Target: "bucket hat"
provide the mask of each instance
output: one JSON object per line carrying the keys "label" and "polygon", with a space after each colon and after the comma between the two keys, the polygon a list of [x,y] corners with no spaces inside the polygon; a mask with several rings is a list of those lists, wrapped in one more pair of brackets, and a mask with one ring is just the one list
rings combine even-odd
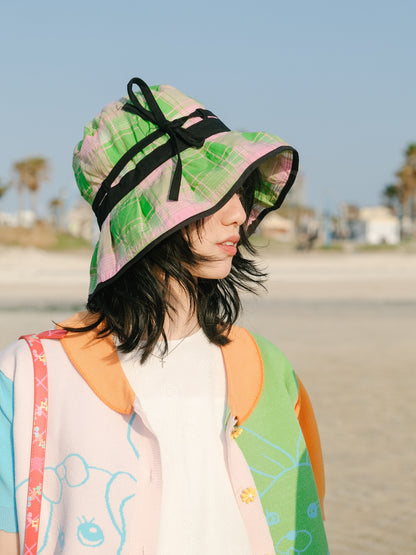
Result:
{"label": "bucket hat", "polygon": [[[74,149],[73,167],[77,184],[82,196],[91,204],[100,228],[100,235],[92,257],[90,272],[90,297],[100,288],[107,285],[164,238],[193,221],[212,214],[228,201],[252,171],[258,168],[260,178],[255,194],[254,204],[246,223],[248,234],[252,233],[267,213],[278,208],[295,180],[298,167],[298,155],[295,149],[276,136],[262,132],[233,132],[216,116],[197,101],[169,85],[149,86],[141,79],[133,78],[127,85],[128,96],[107,105],[84,129],[83,138]],[[140,90],[133,91],[135,84]]]}

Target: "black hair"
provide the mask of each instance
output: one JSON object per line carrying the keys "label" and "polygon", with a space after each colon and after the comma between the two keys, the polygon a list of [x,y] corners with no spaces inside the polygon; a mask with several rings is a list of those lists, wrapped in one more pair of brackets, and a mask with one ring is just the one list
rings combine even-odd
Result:
{"label": "black hair", "polygon": [[[195,278],[190,271],[206,259],[193,251],[190,236],[191,230],[195,229],[199,233],[203,230],[204,220],[202,219],[174,232],[136,262],[132,264],[116,279],[110,284],[101,288],[88,300],[87,307],[88,312],[97,316],[96,322],[82,328],[64,328],[70,331],[89,331],[100,326],[98,335],[102,337],[113,333],[118,339],[118,348],[124,352],[130,352],[140,347],[141,363],[146,360],[155,348],[156,343],[161,337],[165,344],[162,352],[167,353],[167,339],[163,329],[166,316],[175,311],[169,300],[169,285],[172,279],[189,295],[191,310],[195,312],[199,324],[210,341],[217,345],[225,345],[230,341],[227,335],[238,317],[242,307],[238,291],[255,292],[263,284],[266,274],[256,266],[252,258],[243,256],[240,249],[244,249],[252,256],[256,251],[249,241],[243,225],[240,230],[240,240],[236,254],[233,258],[230,274],[222,279],[213,279]],[[237,192],[247,215],[253,206],[255,189],[258,188],[260,178],[257,169],[247,179]]]}

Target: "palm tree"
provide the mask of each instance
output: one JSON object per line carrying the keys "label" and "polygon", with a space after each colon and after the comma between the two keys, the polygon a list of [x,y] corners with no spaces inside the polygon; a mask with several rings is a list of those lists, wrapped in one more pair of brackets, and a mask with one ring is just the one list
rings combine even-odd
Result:
{"label": "palm tree", "polygon": [[[10,187],[10,183],[4,183],[0,178],[0,206],[1,204],[1,200],[2,198],[9,189]],[[0,226],[2,224],[1,220],[0,222]]]}
{"label": "palm tree", "polygon": [[56,231],[61,228],[61,214],[64,203],[62,198],[57,197],[50,199],[49,206],[51,214],[52,224]]}
{"label": "palm tree", "polygon": [[413,224],[415,222],[416,194],[416,142],[408,146],[405,155],[405,160],[402,166],[397,173],[399,179],[398,184],[404,214],[409,217]]}
{"label": "palm tree", "polygon": [[400,189],[398,185],[390,184],[385,187],[382,192],[382,196],[383,204],[390,209],[400,218],[401,212],[401,193]]}
{"label": "palm tree", "polygon": [[4,183],[0,178],[0,199],[2,198],[4,194],[8,191],[10,187],[10,183]]}
{"label": "palm tree", "polygon": [[45,158],[39,157],[30,157],[25,159],[15,162],[13,167],[18,176],[17,186],[19,198],[19,214],[22,209],[22,195],[25,189],[29,191],[31,198],[31,208],[36,217],[37,215],[37,195],[41,182],[49,179],[49,163]]}

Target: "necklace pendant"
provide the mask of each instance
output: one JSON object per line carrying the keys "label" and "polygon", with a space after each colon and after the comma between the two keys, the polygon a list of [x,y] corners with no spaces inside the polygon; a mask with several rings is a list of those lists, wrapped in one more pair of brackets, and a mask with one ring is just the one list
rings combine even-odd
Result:
{"label": "necklace pendant", "polygon": [[160,358],[162,368],[164,368],[165,360],[164,356],[163,358],[162,356],[161,359]]}

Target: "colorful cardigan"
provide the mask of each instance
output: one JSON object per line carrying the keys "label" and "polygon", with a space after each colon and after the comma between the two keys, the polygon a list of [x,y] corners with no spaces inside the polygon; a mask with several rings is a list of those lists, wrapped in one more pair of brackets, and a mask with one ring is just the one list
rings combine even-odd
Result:
{"label": "colorful cardigan", "polygon": [[[43,339],[49,378],[48,428],[42,506],[39,533],[38,553],[82,553],[92,547],[99,553],[136,553],[151,555],[156,554],[162,484],[160,455],[157,440],[122,369],[111,337],[98,338],[96,330],[91,332],[58,334],[59,339]],[[233,327],[230,344],[222,348],[227,378],[229,409],[225,425],[226,462],[234,493],[255,555],[303,553],[313,555],[327,555],[328,549],[323,523],[324,475],[320,442],[313,411],[306,391],[287,360],[275,346],[262,337],[250,335],[244,328]],[[19,340],[0,356],[0,371],[14,383],[14,410],[13,427],[17,516],[19,531],[25,529],[25,520],[33,410],[33,364],[26,343]],[[85,322],[85,315],[78,315],[64,325],[75,326]]]}

